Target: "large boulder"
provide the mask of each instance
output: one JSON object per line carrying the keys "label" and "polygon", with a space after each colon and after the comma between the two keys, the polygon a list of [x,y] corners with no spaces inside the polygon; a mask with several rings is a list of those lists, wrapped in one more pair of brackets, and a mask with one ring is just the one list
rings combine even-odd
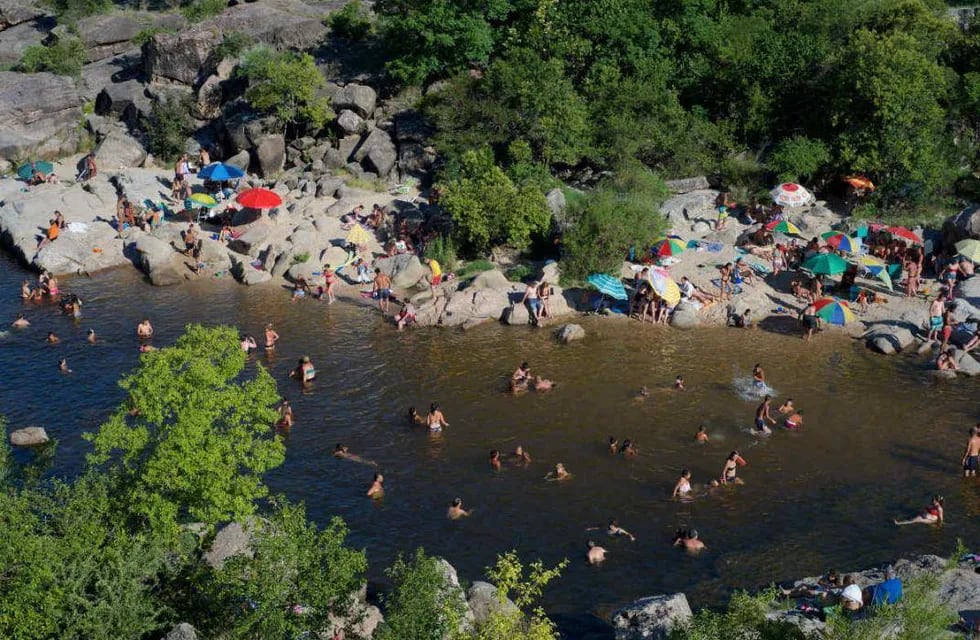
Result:
{"label": "large boulder", "polygon": [[671,180],[666,181],[665,184],[672,193],[677,194],[685,194],[697,191],[701,191],[710,189],[710,184],[706,176],[698,176],[696,177]]}
{"label": "large boulder", "polygon": [[178,623],[164,638],[164,640],[198,640],[197,634],[195,628],[188,623]]}
{"label": "large boulder", "polygon": [[345,135],[359,133],[364,126],[364,120],[352,110],[346,109],[341,111],[337,119],[337,125]]}
{"label": "large boulder", "polygon": [[950,217],[945,221],[942,229],[944,242],[951,245],[960,240],[967,238],[980,238],[980,204],[972,204],[955,215]]}
{"label": "large boulder", "polygon": [[908,347],[913,344],[915,340],[913,335],[909,329],[905,327],[894,325],[877,325],[868,331],[865,335],[868,346],[878,352],[886,355],[890,355],[900,351]]}
{"label": "large boulder", "polygon": [[431,170],[437,158],[434,148],[417,143],[406,142],[398,144],[398,167],[402,174],[420,177],[427,172]]}
{"label": "large boulder", "polygon": [[335,111],[340,112],[346,109],[354,112],[362,118],[370,117],[376,107],[377,95],[375,90],[368,86],[352,83],[338,89],[332,97],[332,106]]}
{"label": "large boulder", "polygon": [[509,599],[505,597],[501,599],[495,586],[489,583],[481,581],[475,581],[466,592],[467,605],[472,614],[477,625],[487,622],[491,613],[502,613],[506,615],[515,615],[521,610]]}
{"label": "large boulder", "polygon": [[240,2],[205,23],[220,33],[225,34],[235,32],[246,33],[259,42],[280,50],[285,49],[306,50],[317,44],[329,30],[323,23],[323,7],[296,0],[264,0],[260,2]]}
{"label": "large boulder", "polygon": [[699,326],[700,320],[696,308],[689,304],[681,301],[675,308],[670,318],[670,326],[680,329],[689,329]]}
{"label": "large boulder", "polygon": [[374,265],[392,279],[393,286],[399,288],[408,288],[413,286],[421,280],[427,274],[427,270],[421,263],[418,257],[413,254],[401,254],[390,257],[378,259]]}
{"label": "large boulder", "polygon": [[[269,270],[256,268],[247,258],[243,259],[241,256],[233,255],[231,257],[232,264],[230,271],[237,281],[248,286],[257,285],[271,280],[272,276]],[[271,264],[270,269],[274,264],[274,256]]]}
{"label": "large boulder", "polygon": [[101,142],[96,150],[96,161],[98,166],[104,169],[131,168],[141,166],[147,157],[147,153],[141,142],[122,130],[114,130]]}
{"label": "large boulder", "polygon": [[958,372],[963,375],[974,377],[980,374],[980,363],[969,353],[959,349],[958,348],[955,352],[954,358],[958,366]]}
{"label": "large boulder", "polygon": [[12,67],[20,61],[24,50],[29,46],[42,44],[53,24],[53,20],[38,19],[21,23],[6,29],[0,30],[0,65],[7,67]]}
{"label": "large boulder", "polygon": [[133,253],[133,261],[147,276],[152,284],[159,286],[168,286],[178,284],[184,281],[187,270],[182,260],[179,260],[172,246],[163,240],[151,235],[140,233],[135,233],[133,242],[127,247],[127,251]]}
{"label": "large boulder", "polygon": [[281,172],[284,166],[286,150],[284,137],[279,134],[266,136],[258,141],[255,151],[255,157],[260,174],[264,177],[268,177],[273,176]]}
{"label": "large boulder", "polygon": [[216,119],[220,114],[220,109],[223,98],[223,92],[222,81],[218,75],[212,73],[201,85],[197,90],[197,96],[194,106],[197,117],[206,120]]}
{"label": "large boulder", "polygon": [[142,116],[148,115],[151,110],[151,103],[145,92],[144,84],[135,78],[123,82],[109,84],[103,87],[96,97],[95,104],[95,112],[99,115],[113,117],[135,125]]}
{"label": "large boulder", "polygon": [[23,446],[25,447],[41,445],[49,442],[49,438],[43,427],[26,427],[11,432],[9,436],[10,443],[15,446]]}
{"label": "large boulder", "polygon": [[690,222],[700,219],[716,219],[714,204],[719,191],[708,189],[700,189],[674,196],[664,202],[659,209],[661,214],[668,220],[672,227],[679,228],[688,226]]}
{"label": "large boulder", "polygon": [[251,545],[254,522],[248,521],[244,524],[233,522],[218,530],[209,549],[203,554],[202,558],[207,565],[215,569],[221,568],[226,560],[232,557],[241,555],[250,558],[254,555]]}
{"label": "large boulder", "polygon": [[145,27],[132,16],[122,13],[112,13],[92,16],[80,19],[74,24],[78,36],[86,47],[89,62],[97,61],[122,52],[129,48],[129,42]]}
{"label": "large boulder", "polygon": [[8,30],[9,28],[35,19],[45,15],[45,11],[39,7],[37,3],[32,0],[0,0],[0,31]]}
{"label": "large boulder", "polygon": [[395,164],[398,158],[397,150],[388,133],[380,129],[373,129],[353,154],[354,159],[361,164],[366,171],[371,171],[382,177],[387,176]]}
{"label": "large boulder", "polygon": [[557,330],[555,334],[558,341],[564,344],[567,344],[571,342],[584,339],[586,334],[584,328],[577,324],[565,324]]}
{"label": "large boulder", "polygon": [[692,612],[686,597],[682,592],[677,594],[644,598],[634,602],[615,613],[613,619],[616,640],[667,640],[673,627],[687,623],[692,618]]}
{"label": "large boulder", "polygon": [[206,30],[193,29],[174,34],[166,33],[156,33],[143,46],[143,57],[146,76],[152,80],[170,80],[189,85],[194,85],[202,78],[209,76],[214,70],[208,61],[214,49],[222,40],[220,33],[213,30]]}
{"label": "large boulder", "polygon": [[509,307],[505,309],[502,317],[502,321],[509,326],[518,326],[530,324],[531,320],[530,312],[526,304],[518,302],[512,302]]}
{"label": "large boulder", "polygon": [[229,248],[241,254],[253,257],[257,257],[260,251],[267,247],[274,229],[270,223],[264,221],[250,227],[250,228],[237,238],[231,241]]}
{"label": "large boulder", "polygon": [[0,72],[0,111],[3,115],[3,124],[0,128],[0,158],[17,158],[29,155],[44,157],[63,155],[74,152],[77,142],[76,128],[81,116],[81,99],[73,78],[47,73],[26,74],[11,72]]}

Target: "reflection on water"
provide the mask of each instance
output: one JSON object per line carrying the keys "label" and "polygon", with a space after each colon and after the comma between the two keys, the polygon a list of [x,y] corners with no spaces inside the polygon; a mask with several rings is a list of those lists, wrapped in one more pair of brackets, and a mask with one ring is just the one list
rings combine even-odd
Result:
{"label": "reflection on water", "polygon": [[[297,421],[289,437],[286,463],[268,478],[273,490],[307,502],[311,515],[321,523],[334,513],[350,522],[353,543],[367,547],[375,581],[398,552],[421,546],[452,561],[465,579],[478,579],[497,553],[515,547],[523,557],[573,561],[544,602],[574,637],[591,637],[578,614],[604,616],[621,604],[644,595],[684,590],[696,605],[715,603],[732,589],[813,573],[832,565],[846,571],[908,553],[951,553],[957,537],[973,540],[979,532],[980,484],[959,478],[959,459],[968,426],[976,421],[973,380],[934,382],[914,356],[889,359],[867,353],[858,343],[823,336],[807,345],[794,336],[735,330],[676,331],[610,319],[583,319],[587,340],[567,346],[557,345],[548,331],[490,325],[466,332],[421,330],[396,333],[372,308],[289,300],[282,288],[243,288],[229,281],[163,289],[147,287],[129,270],[64,283],[85,301],[83,318],[74,324],[50,306],[24,309],[34,327],[0,338],[5,371],[0,383],[0,402],[13,427],[40,424],[59,439],[55,471],[70,474],[80,467],[86,447],[79,434],[97,425],[122,398],[115,380],[138,361],[135,326],[143,315],[154,321],[158,347],[173,341],[187,322],[233,323],[258,336],[264,322],[273,322],[283,338],[275,354],[258,354],[292,402]],[[757,398],[742,399],[734,385],[758,361],[779,393],[773,406],[790,396],[806,414],[805,430],[758,439],[750,433]],[[668,497],[682,467],[691,468],[695,486],[719,477],[727,453],[736,447],[749,463],[738,471],[746,485],[704,492],[691,502],[673,502]],[[614,517],[638,538],[602,541],[611,552],[605,566],[591,569],[582,561],[589,528]],[[947,496],[947,525],[941,529],[891,526],[890,518],[915,512],[936,491]],[[506,378],[522,359],[558,385],[550,394],[506,395]],[[331,457],[337,441],[377,464],[386,477],[386,497],[376,503],[364,497],[374,469]],[[21,272],[9,262],[0,266],[0,319],[9,322],[22,307],[17,293]],[[423,409],[437,400],[451,425],[438,437],[410,426],[404,415],[409,405]],[[669,547],[674,530],[695,525],[709,550],[693,559]],[[527,467],[506,464],[495,474],[487,464],[490,448],[509,455],[519,443],[534,457]],[[306,393],[287,374],[301,356],[310,355],[319,373]],[[608,453],[608,436],[633,439],[641,454],[631,460]],[[472,517],[450,523],[445,507],[457,495],[474,511]],[[558,461],[576,476],[559,484],[542,480]],[[692,438],[699,424],[706,425],[711,441],[699,446]],[[57,372],[58,357],[66,357],[75,374],[64,377]],[[65,339],[56,347],[42,343],[48,329]],[[88,346],[83,335],[93,326],[103,342]],[[685,376],[686,392],[669,389],[677,374]],[[637,401],[635,392],[646,383],[651,396]]]}

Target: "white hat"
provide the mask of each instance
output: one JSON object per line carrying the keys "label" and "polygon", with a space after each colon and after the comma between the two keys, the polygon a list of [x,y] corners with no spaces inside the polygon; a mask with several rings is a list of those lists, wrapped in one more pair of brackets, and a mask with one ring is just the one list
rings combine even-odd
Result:
{"label": "white hat", "polygon": [[841,595],[842,599],[850,600],[859,604],[863,604],[862,591],[860,587],[854,583],[845,587]]}

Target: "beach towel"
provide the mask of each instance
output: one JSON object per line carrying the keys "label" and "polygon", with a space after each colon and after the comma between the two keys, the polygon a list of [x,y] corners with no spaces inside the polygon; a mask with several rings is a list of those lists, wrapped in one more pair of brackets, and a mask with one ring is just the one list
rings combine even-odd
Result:
{"label": "beach towel", "polygon": [[707,244],[707,249],[709,252],[716,253],[721,252],[724,248],[724,244],[715,242]]}
{"label": "beach towel", "polygon": [[72,222],[67,225],[68,230],[74,233],[84,234],[88,231],[89,227],[89,223],[79,222]]}

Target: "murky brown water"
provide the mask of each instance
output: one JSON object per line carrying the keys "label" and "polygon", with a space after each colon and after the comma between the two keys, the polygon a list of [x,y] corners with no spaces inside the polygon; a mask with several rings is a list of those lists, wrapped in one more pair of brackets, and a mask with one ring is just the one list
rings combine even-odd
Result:
{"label": "murky brown water", "polygon": [[[860,568],[907,553],[951,553],[959,536],[970,543],[980,531],[980,484],[959,478],[959,462],[967,428],[977,420],[975,380],[934,382],[917,356],[887,358],[869,353],[859,343],[823,336],[806,346],[796,336],[714,329],[684,332],[614,320],[582,318],[587,340],[568,346],[556,345],[548,331],[490,325],[465,333],[422,329],[398,334],[370,308],[289,301],[284,289],[247,289],[226,281],[163,289],[148,287],[128,270],[66,283],[86,301],[84,318],[76,327],[51,308],[27,310],[33,329],[0,339],[5,372],[0,382],[0,405],[15,427],[41,423],[60,439],[58,473],[76,471],[86,448],[78,434],[96,425],[121,398],[114,381],[137,361],[134,325],[144,315],[154,320],[160,345],[174,339],[186,322],[232,322],[257,335],[263,322],[273,321],[284,338],[275,360],[265,362],[293,402],[298,421],[289,440],[287,462],[269,477],[274,490],[307,502],[312,517],[322,522],[335,513],[349,521],[354,542],[367,548],[375,581],[397,553],[421,546],[452,561],[465,579],[476,580],[499,552],[515,547],[523,557],[573,561],[544,601],[570,638],[603,637],[582,614],[604,615],[638,596],[684,590],[695,605],[717,603],[729,590],[819,572],[823,567]],[[801,433],[779,432],[762,441],[749,433],[756,402],[739,398],[734,385],[758,361],[764,366],[780,401],[790,395],[805,411],[807,426]],[[725,455],[735,447],[749,462],[739,473],[746,485],[679,503],[668,497],[681,467],[691,468],[697,486],[720,474]],[[536,371],[559,381],[553,393],[513,397],[503,393],[507,375],[525,358]],[[947,496],[947,526],[895,528],[889,519],[921,508],[934,491]],[[377,463],[386,475],[387,497],[377,505],[364,497],[373,470],[330,457],[338,441]],[[438,438],[409,426],[402,416],[409,404],[422,408],[436,399],[452,425]],[[21,307],[16,286],[23,274],[10,263],[0,263],[0,319],[12,318]],[[491,447],[509,452],[520,443],[535,457],[530,467],[491,472],[486,458]],[[709,552],[692,559],[669,546],[672,533],[680,526],[697,526]],[[301,355],[310,354],[319,372],[314,388],[303,394],[286,375]],[[581,561],[586,540],[596,536],[611,551],[605,567],[589,568]],[[584,531],[612,517],[638,537],[634,543]],[[605,442],[609,435],[634,439],[641,452],[634,460],[608,454]],[[456,495],[475,511],[468,520],[448,522],[444,509]],[[568,483],[546,483],[542,477],[559,460],[575,475]],[[82,341],[90,325],[109,341],[92,349]],[[695,445],[692,436],[703,421],[712,437],[707,445]],[[56,348],[41,343],[49,328],[68,339]],[[76,374],[63,379],[54,363],[64,354]],[[645,402],[633,399],[641,383],[656,389]],[[688,391],[670,392],[670,382],[683,373]],[[46,405],[47,387],[60,401]]]}

